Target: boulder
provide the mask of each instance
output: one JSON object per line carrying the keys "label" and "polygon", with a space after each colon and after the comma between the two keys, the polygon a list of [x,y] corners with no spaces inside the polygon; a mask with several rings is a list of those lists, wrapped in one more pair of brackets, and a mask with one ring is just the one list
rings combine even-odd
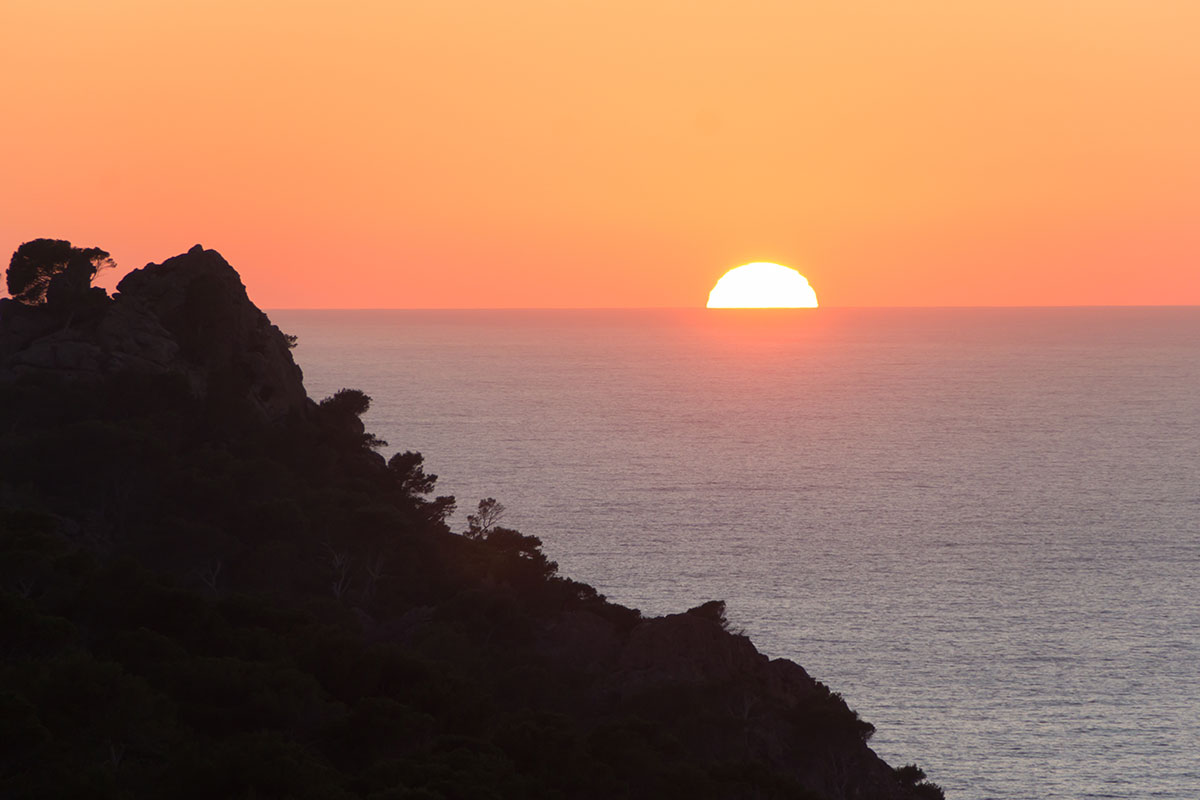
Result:
{"label": "boulder", "polygon": [[218,391],[247,399],[267,419],[280,420],[293,413],[303,413],[308,405],[301,370],[292,357],[286,336],[250,300],[237,272],[218,252],[196,245],[185,254],[130,272],[118,285],[118,304],[131,304],[149,314],[172,336],[180,351],[180,356],[195,390],[203,396]]}

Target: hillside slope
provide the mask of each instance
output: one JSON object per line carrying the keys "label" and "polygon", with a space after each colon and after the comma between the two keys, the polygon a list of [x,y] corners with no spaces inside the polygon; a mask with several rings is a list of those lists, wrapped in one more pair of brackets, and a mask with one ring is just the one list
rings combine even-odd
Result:
{"label": "hillside slope", "polygon": [[121,280],[117,295],[70,315],[0,299],[0,719],[0,782],[5,797],[586,798],[940,798],[916,768],[891,769],[865,745],[873,729],[798,665],[760,655],[747,638],[727,630],[719,601],[657,619],[610,602],[587,585],[559,576],[537,539],[480,519],[464,536],[445,526],[454,500],[436,496],[419,454],[402,452],[385,461],[359,419],[370,399],[347,389],[319,403],[308,398],[287,337],[249,300],[236,272],[214,251],[198,247]]}

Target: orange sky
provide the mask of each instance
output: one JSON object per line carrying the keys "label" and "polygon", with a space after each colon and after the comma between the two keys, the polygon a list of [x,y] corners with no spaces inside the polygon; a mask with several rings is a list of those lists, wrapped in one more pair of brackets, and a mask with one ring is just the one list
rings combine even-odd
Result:
{"label": "orange sky", "polygon": [[807,274],[823,305],[1199,304],[1200,285],[1200,4],[1194,0],[936,0],[849,2],[794,0],[400,0],[252,2],[224,0],[3,0],[0,9],[0,251],[5,259],[24,240],[44,236],[108,248],[125,270],[181,252],[196,242],[219,250],[240,270],[253,298],[263,307],[474,307],[701,306],[723,270],[751,260],[779,261]]}

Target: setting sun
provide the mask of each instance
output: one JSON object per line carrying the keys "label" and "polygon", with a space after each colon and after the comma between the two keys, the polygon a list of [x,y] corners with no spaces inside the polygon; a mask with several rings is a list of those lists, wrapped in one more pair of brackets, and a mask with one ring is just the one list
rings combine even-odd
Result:
{"label": "setting sun", "polygon": [[818,306],[816,295],[806,278],[796,270],[771,262],[754,262],[731,269],[720,278],[710,293],[707,308],[814,308]]}

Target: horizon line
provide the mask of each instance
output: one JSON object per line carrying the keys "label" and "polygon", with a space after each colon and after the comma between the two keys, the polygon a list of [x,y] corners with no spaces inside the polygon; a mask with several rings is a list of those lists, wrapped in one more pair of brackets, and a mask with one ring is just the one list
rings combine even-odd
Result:
{"label": "horizon line", "polygon": [[1200,308],[1200,303],[1168,304],[1130,304],[1004,305],[832,305],[813,308],[781,307],[709,308],[702,306],[499,306],[477,307],[453,306],[278,306],[262,307],[264,311],[713,311],[717,312],[738,311],[805,311],[865,309],[925,310],[1072,309],[1171,309]]}

